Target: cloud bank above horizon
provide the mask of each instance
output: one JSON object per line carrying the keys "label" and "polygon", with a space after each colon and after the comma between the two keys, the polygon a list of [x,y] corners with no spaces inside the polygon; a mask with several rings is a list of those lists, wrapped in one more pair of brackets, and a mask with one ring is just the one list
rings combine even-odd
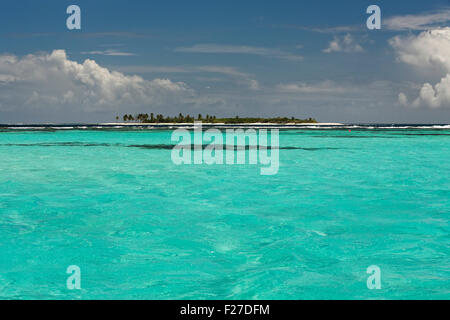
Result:
{"label": "cloud bank above horizon", "polygon": [[402,62],[413,66],[424,71],[435,73],[437,75],[445,74],[437,84],[424,83],[417,98],[410,102],[405,93],[401,92],[399,95],[399,102],[404,106],[411,106],[417,108],[423,106],[431,108],[450,107],[450,28],[442,28],[423,32],[418,35],[400,36],[396,36],[389,41],[390,45],[395,49],[398,59]]}
{"label": "cloud bank above horizon", "polygon": [[82,63],[70,60],[64,50],[55,50],[50,53],[32,54],[20,57],[13,55],[0,55],[0,110],[5,111],[18,108],[24,112],[41,107],[53,110],[72,108],[82,112],[105,110],[114,110],[123,105],[132,106],[149,105],[163,105],[180,101],[192,95],[192,91],[184,82],[174,82],[168,79],[160,79],[146,80],[139,76],[129,76],[119,72],[110,70],[97,64],[94,60],[87,59]]}

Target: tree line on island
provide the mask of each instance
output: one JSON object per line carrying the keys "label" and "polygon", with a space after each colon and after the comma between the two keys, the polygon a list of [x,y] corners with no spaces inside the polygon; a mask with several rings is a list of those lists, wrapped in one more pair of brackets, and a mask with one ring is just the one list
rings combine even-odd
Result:
{"label": "tree line on island", "polygon": [[[195,121],[201,121],[209,123],[223,123],[227,124],[240,123],[318,123],[315,119],[311,118],[305,119],[298,119],[294,117],[274,117],[270,118],[250,117],[242,117],[237,116],[233,118],[217,118],[216,116],[212,116],[208,114],[204,117],[199,113],[196,119],[193,116],[180,114],[174,117],[166,116],[166,117],[161,114],[154,115],[154,113],[146,114],[141,113],[136,115],[126,114],[121,117],[124,122],[154,123],[192,123]],[[118,115],[115,120],[120,120]]]}

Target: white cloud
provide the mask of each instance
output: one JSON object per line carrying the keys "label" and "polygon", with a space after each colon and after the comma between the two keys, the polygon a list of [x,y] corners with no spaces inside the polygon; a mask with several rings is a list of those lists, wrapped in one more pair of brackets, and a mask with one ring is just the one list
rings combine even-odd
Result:
{"label": "white cloud", "polygon": [[163,66],[141,65],[129,65],[127,66],[118,66],[117,69],[124,72],[141,73],[190,73],[203,72],[216,73],[234,76],[243,77],[249,77],[249,74],[240,71],[234,67],[228,66],[213,65],[193,66]]}
{"label": "white cloud", "polygon": [[404,106],[406,106],[408,104],[408,100],[405,94],[403,93],[399,93],[398,98],[400,104]]}
{"label": "white cloud", "polygon": [[45,108],[75,108],[80,111],[114,110],[120,106],[144,106],[149,105],[156,106],[180,100],[184,97],[191,96],[192,92],[183,82],[173,82],[167,79],[146,80],[138,76],[127,76],[122,73],[110,70],[97,64],[94,60],[87,59],[82,63],[69,60],[64,50],[55,50],[51,53],[37,54],[30,54],[23,57],[19,57],[12,55],[0,55],[0,98],[9,111],[16,109],[23,110],[25,106]]}
{"label": "white cloud", "polygon": [[336,36],[333,39],[329,44],[328,48],[324,49],[323,51],[324,53],[339,52],[355,53],[356,52],[363,52],[364,50],[360,44],[358,44],[350,34],[346,34],[346,35],[342,37]]}
{"label": "white cloud", "polygon": [[126,52],[124,52],[116,50],[110,49],[106,49],[108,50],[94,51],[81,52],[81,54],[88,55],[96,55],[115,56],[134,56],[137,54]]}
{"label": "white cloud", "polygon": [[123,72],[144,73],[210,73],[214,73],[224,75],[235,79],[241,82],[247,83],[248,87],[253,90],[259,90],[260,87],[258,81],[252,78],[250,74],[240,71],[234,67],[226,66],[211,65],[197,66],[148,66],[121,66],[117,68]]}
{"label": "white cloud", "polygon": [[299,61],[304,58],[301,56],[286,52],[276,48],[269,48],[249,46],[220,45],[218,44],[199,44],[189,47],[182,47],[175,49],[176,52],[199,53],[210,53],[233,54],[246,54],[262,56],[286,60],[295,61]]}
{"label": "white cloud", "polygon": [[440,82],[433,86],[433,85],[429,83],[425,83],[420,90],[419,96],[414,100],[410,102],[404,93],[399,93],[399,103],[404,106],[408,106],[416,108],[424,105],[431,108],[450,107],[450,74],[447,74]]}
{"label": "white cloud", "polygon": [[3,83],[7,83],[16,81],[18,79],[14,76],[9,74],[0,74],[0,84]]}
{"label": "white cloud", "polygon": [[308,93],[331,94],[335,94],[346,93],[351,92],[355,90],[355,86],[344,86],[340,85],[333,81],[328,80],[322,82],[313,84],[301,83],[294,83],[280,84],[276,87],[277,91],[287,93]]}
{"label": "white cloud", "polygon": [[249,76],[248,74],[237,70],[236,68],[227,66],[197,66],[199,67],[195,67],[191,68],[191,70],[196,71],[202,71],[214,73],[219,73],[228,75],[241,77],[246,78],[250,77]]}
{"label": "white cloud", "polygon": [[275,25],[273,26],[278,27],[292,29],[302,30],[320,33],[327,34],[345,33],[354,32],[358,31],[358,32],[362,31],[366,28],[365,23],[363,27],[363,25],[358,25],[336,26],[325,26],[317,27],[301,25],[289,24],[286,24],[282,25]]}
{"label": "white cloud", "polygon": [[392,38],[389,42],[391,46],[395,49],[399,60],[403,62],[414,66],[418,68],[433,71],[438,74],[444,73],[446,75],[435,85],[428,83],[423,84],[419,96],[410,103],[405,94],[401,93],[398,98],[401,105],[414,107],[425,106],[432,108],[445,107],[450,107],[450,28],[443,28],[429,31],[423,32],[418,35],[414,35],[403,37],[399,36]]}
{"label": "white cloud", "polygon": [[450,10],[446,9],[440,12],[426,13],[416,15],[412,15],[396,16],[388,18],[383,21],[383,27],[388,29],[397,31],[412,30],[427,30],[447,24],[450,22]]}
{"label": "white cloud", "polygon": [[193,71],[194,70],[197,70],[207,72],[224,74],[229,76],[236,77],[245,81],[248,85],[250,89],[254,90],[258,90],[260,89],[259,82],[256,80],[251,78],[249,74],[241,72],[236,69],[232,67],[222,66],[200,66],[198,67],[194,67]]}
{"label": "white cloud", "polygon": [[412,35],[404,37],[400,36],[397,36],[389,40],[390,45],[395,49],[399,60],[405,63],[413,65],[417,67],[430,69],[443,70],[450,71],[450,58],[449,54],[450,50],[450,28],[443,28],[429,31],[423,32],[418,35]]}

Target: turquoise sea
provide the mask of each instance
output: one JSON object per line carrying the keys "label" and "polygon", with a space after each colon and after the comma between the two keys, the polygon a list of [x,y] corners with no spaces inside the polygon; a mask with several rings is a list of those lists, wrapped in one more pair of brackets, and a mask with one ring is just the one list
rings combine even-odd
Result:
{"label": "turquoise sea", "polygon": [[[279,173],[271,176],[260,175],[260,165],[174,165],[171,160],[171,131],[127,128],[0,128],[0,299],[450,299],[450,130],[448,126],[384,127],[349,126],[341,128],[318,129],[310,128],[280,131]],[[70,290],[66,288],[67,268],[75,264],[81,269],[81,290]],[[380,266],[382,286],[380,290],[368,290],[366,269],[372,265]]]}

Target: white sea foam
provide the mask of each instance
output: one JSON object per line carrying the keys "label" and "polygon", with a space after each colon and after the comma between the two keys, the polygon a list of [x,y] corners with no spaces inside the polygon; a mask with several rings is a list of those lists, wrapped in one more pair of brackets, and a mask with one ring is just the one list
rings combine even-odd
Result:
{"label": "white sea foam", "polygon": [[[366,124],[348,124],[330,123],[308,124],[285,124],[265,123],[243,124],[204,123],[204,127],[213,127],[221,129],[234,128],[249,129],[247,128],[260,129],[295,129],[300,130],[304,129],[329,130],[343,129],[348,130],[358,129],[365,130],[396,130],[411,129],[434,130],[450,130],[450,124],[410,125],[406,124],[402,125]],[[163,123],[153,124],[131,123],[104,123],[100,124],[81,124],[73,126],[69,126],[53,124],[31,125],[27,126],[22,124],[4,126],[5,129],[16,130],[40,130],[51,129],[55,130],[90,129],[118,129],[123,128],[146,129],[174,129],[178,128],[193,129],[196,127],[191,123]]]}
{"label": "white sea foam", "polygon": [[7,129],[16,130],[42,130],[46,128],[44,127],[24,127],[20,126],[22,127],[7,127]]}

